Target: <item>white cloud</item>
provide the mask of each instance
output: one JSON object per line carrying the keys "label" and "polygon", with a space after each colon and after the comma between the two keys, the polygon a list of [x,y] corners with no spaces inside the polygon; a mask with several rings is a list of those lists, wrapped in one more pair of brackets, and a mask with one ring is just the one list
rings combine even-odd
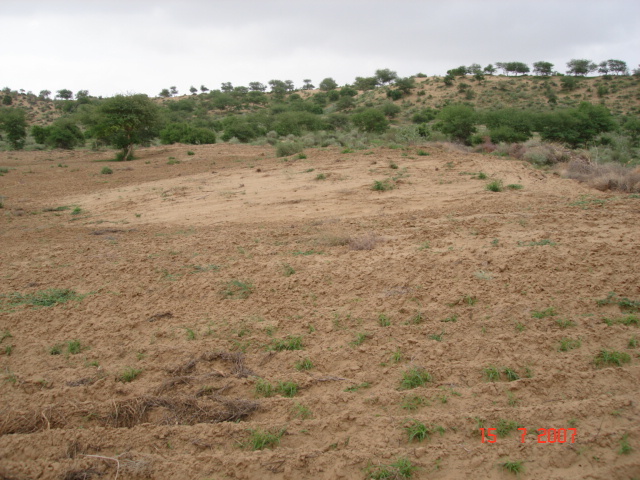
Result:
{"label": "white cloud", "polygon": [[290,79],[299,86],[306,77],[318,84],[322,78],[331,76],[343,85],[356,77],[370,75],[378,68],[391,68],[403,76],[418,73],[441,74],[454,66],[515,60],[530,63],[541,60],[552,61],[561,72],[570,58],[590,58],[596,61],[618,57],[634,68],[640,60],[639,2],[632,0],[587,1],[565,0],[466,0],[432,1],[328,0],[317,2],[253,0],[237,1],[101,1],[55,1],[3,0],[0,22],[0,87],[31,90],[86,89],[99,96],[134,90],[154,95],[171,84],[186,92],[190,85],[218,88],[225,80],[240,86],[254,80],[265,82],[273,78]]}

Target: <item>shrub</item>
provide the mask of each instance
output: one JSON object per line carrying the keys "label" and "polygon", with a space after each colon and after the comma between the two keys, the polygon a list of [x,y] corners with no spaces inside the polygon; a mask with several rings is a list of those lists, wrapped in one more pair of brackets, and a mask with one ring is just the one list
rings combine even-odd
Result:
{"label": "shrub", "polygon": [[163,144],[172,144],[176,143],[191,144],[211,144],[216,143],[216,134],[210,129],[194,127],[186,123],[170,123],[165,128],[160,131],[160,139]]}
{"label": "shrub", "polygon": [[420,367],[414,367],[402,373],[403,375],[400,386],[401,389],[412,389],[423,385],[427,383],[432,381],[432,377],[424,368]]}
{"label": "shrub", "polygon": [[640,171],[623,165],[611,163],[605,164],[592,164],[580,161],[570,161],[563,172],[565,177],[574,179],[586,183],[595,188],[602,191],[609,190],[617,190],[631,193],[640,192]]}
{"label": "shrub", "polygon": [[107,167],[103,167],[101,171],[101,174],[113,174],[113,170],[111,168]]}
{"label": "shrub", "polygon": [[473,108],[465,105],[451,105],[442,109],[437,116],[437,121],[433,128],[440,131],[455,140],[466,144],[470,144],[470,138],[477,130],[476,126],[477,116]]}
{"label": "shrub", "polygon": [[303,150],[303,145],[298,142],[280,142],[276,144],[276,157],[283,157],[293,155],[299,153]]}
{"label": "shrub", "polygon": [[381,110],[374,108],[370,108],[363,111],[353,114],[351,118],[353,124],[361,131],[375,133],[382,133],[387,130],[389,123],[385,115]]}

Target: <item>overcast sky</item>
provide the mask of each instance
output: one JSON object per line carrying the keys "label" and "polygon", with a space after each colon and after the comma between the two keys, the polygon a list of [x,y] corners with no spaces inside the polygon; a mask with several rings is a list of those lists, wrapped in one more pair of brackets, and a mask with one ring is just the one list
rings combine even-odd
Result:
{"label": "overcast sky", "polygon": [[422,72],[428,75],[444,74],[449,68],[476,63],[483,65],[503,61],[551,61],[557,71],[565,72],[567,60],[583,57],[598,62],[612,58],[626,61],[631,69],[640,64],[640,0],[387,0],[168,0],[0,0],[0,86],[30,91],[87,90],[93,95],[110,96],[119,93],[146,93],[153,96],[174,84],[182,94],[191,86],[217,89],[223,81],[245,86],[251,81],[292,80],[297,87],[308,77],[316,86],[323,78],[332,77],[341,85],[353,82],[356,76],[372,76],[376,69],[390,68],[403,77]]}

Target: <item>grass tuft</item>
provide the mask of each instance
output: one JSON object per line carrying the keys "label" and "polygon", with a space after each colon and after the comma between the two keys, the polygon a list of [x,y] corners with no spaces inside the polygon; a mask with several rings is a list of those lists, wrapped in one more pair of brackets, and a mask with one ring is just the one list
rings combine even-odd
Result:
{"label": "grass tuft", "polygon": [[413,389],[432,381],[432,377],[431,374],[421,367],[412,367],[412,368],[404,372],[401,381],[400,388],[405,390],[409,389]]}

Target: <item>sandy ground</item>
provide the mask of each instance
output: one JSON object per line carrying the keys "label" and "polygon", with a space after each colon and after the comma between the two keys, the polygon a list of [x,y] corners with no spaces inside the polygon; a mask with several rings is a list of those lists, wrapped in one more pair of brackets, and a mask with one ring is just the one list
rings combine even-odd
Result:
{"label": "sandy ground", "polygon": [[[152,478],[157,479],[306,479],[363,478],[404,457],[416,467],[413,478],[515,478],[502,464],[512,462],[522,479],[640,479],[640,328],[640,197],[601,192],[511,159],[463,152],[447,144],[341,153],[339,149],[308,149],[305,158],[275,159],[272,147],[221,145],[140,149],[135,162],[102,164],[110,152],[1,152],[0,209],[0,479]],[[71,289],[78,297],[50,306],[29,304],[34,294],[50,289]],[[264,431],[280,440],[270,448],[255,451],[249,442]],[[571,427],[567,440],[541,444],[538,429],[552,429],[551,438]],[[524,187],[488,192],[484,186],[493,178]],[[406,426],[424,423],[428,438],[410,441]],[[595,362],[602,350],[620,353],[621,365]],[[410,371],[430,373],[423,385],[401,383]],[[479,427],[499,429],[496,443],[483,443]],[[371,185],[386,180],[394,189],[376,192]],[[487,378],[495,366],[499,379]],[[267,382],[275,389],[265,397]]]}

